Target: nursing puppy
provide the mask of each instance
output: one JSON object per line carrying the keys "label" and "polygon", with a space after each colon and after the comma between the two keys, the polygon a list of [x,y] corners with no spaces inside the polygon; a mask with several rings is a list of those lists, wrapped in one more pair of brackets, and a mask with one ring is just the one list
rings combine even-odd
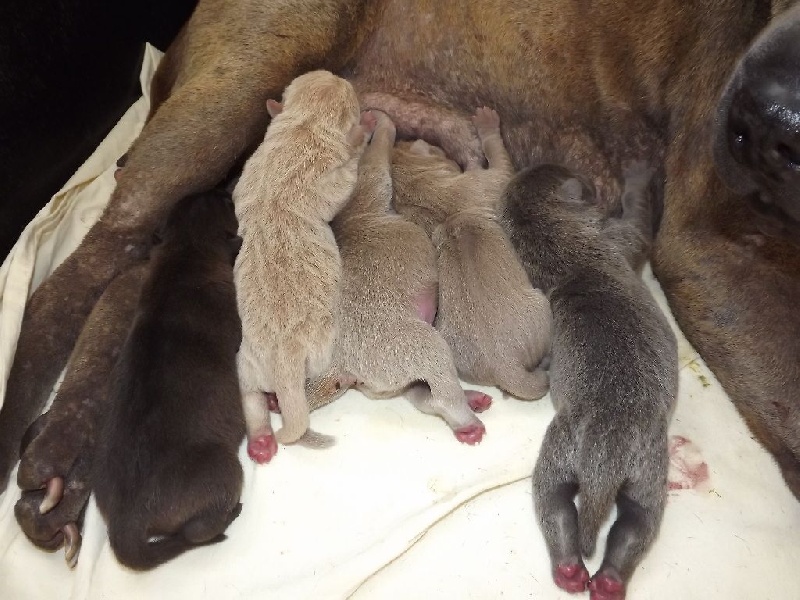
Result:
{"label": "nursing puppy", "polygon": [[[292,79],[308,69],[324,68],[350,76],[362,99],[373,92],[401,98],[403,108],[422,103],[449,111],[458,135],[433,135],[424,122],[403,132],[402,116],[389,112],[403,135],[440,144],[456,157],[448,138],[461,139],[459,122],[481,105],[491,103],[503,119],[503,136],[517,168],[541,162],[560,162],[593,176],[602,199],[619,200],[620,165],[633,157],[645,157],[664,171],[664,215],[653,253],[653,267],[681,329],[713,370],[760,441],[774,454],[793,492],[800,498],[800,393],[800,315],[791,299],[800,297],[800,253],[784,236],[762,235],[746,199],[727,189],[714,166],[712,147],[715,136],[750,165],[745,169],[771,201],[767,217],[788,220],[797,196],[796,142],[800,9],[797,0],[701,2],[678,0],[587,3],[583,0],[432,2],[425,0],[202,0],[160,63],[156,74],[159,104],[131,149],[129,160],[106,210],[72,255],[31,295],[0,415],[0,490],[18,458],[20,438],[42,409],[96,300],[114,276],[136,261],[158,222],[185,194],[212,186],[262,139],[269,115],[262,109],[267,98],[276,98]],[[729,180],[740,180],[727,160],[720,163]],[[744,129],[730,112],[747,116]],[[739,104],[754,96],[767,102]],[[744,141],[766,143],[757,151]],[[751,173],[758,169],[772,184]],[[739,181],[742,193],[753,187]]]}
{"label": "nursing puppy", "polygon": [[370,397],[391,397],[403,392],[423,412],[441,416],[453,430],[458,441],[474,444],[482,439],[485,427],[472,411],[486,409],[492,400],[483,393],[462,391],[448,345],[431,325],[436,309],[437,272],[434,248],[422,229],[390,211],[393,190],[390,164],[396,129],[390,119],[381,113],[376,113],[378,121],[373,137],[360,162],[357,187],[352,199],[331,223],[342,257],[342,289],[339,315],[340,325],[334,345],[331,367],[326,374],[310,383],[309,404],[312,409],[326,404],[353,385]]}
{"label": "nursing puppy", "polygon": [[[593,600],[622,599],[626,583],[656,535],[664,509],[668,461],[667,429],[676,393],[678,373],[676,340],[666,320],[632,265],[641,264],[643,246],[635,242],[653,230],[647,187],[651,172],[637,162],[626,169],[622,219],[602,222],[599,211],[589,204],[594,198],[594,188],[576,178],[570,170],[553,164],[527,169],[514,178],[507,188],[505,217],[509,235],[533,284],[541,287],[549,295],[554,322],[551,366],[551,394],[557,412],[546,433],[533,477],[535,505],[551,558],[556,585],[570,592],[584,591],[588,582]],[[581,557],[593,555],[598,529],[616,500],[618,516],[609,534],[603,562],[591,580]],[[577,493],[581,499],[577,511],[573,500]]]}
{"label": "nursing puppy", "polygon": [[[246,164],[233,195],[243,244],[235,265],[235,279],[243,336],[237,360],[247,425],[249,455],[258,462],[269,462],[277,449],[275,441],[292,444],[309,429],[309,412],[304,387],[306,379],[319,376],[329,367],[336,328],[341,266],[340,255],[329,224],[353,193],[356,184],[358,163],[376,119],[368,112],[361,120],[358,100],[351,84],[327,71],[313,71],[297,78],[285,89],[282,105],[270,99],[266,105],[273,118],[263,142]],[[285,425],[273,435],[265,396],[266,392],[275,392]]]}
{"label": "nursing puppy", "polygon": [[23,439],[17,481],[22,493],[14,509],[16,519],[26,536],[41,549],[54,550],[64,545],[67,564],[73,568],[77,562],[81,543],[81,527],[86,504],[92,490],[91,477],[98,438],[107,414],[109,376],[119,355],[131,325],[143,279],[148,271],[148,263],[141,263],[119,275],[108,287],[95,306],[70,358],[64,378],[50,408],[33,423]]}
{"label": "nursing puppy", "polygon": [[241,336],[231,268],[240,243],[230,195],[217,190],[183,198],[171,213],[152,252],[150,274],[144,283],[134,322],[112,376],[110,412],[99,449],[94,480],[97,505],[106,520],[111,546],[120,562],[134,569],[150,569],[197,545],[217,541],[240,510],[239,500],[243,476],[237,453],[245,431],[235,361]]}
{"label": "nursing puppy", "polygon": [[504,188],[513,175],[513,167],[500,135],[499,118],[495,111],[483,107],[477,111],[473,120],[488,163],[488,169],[476,168],[464,172],[440,150],[421,141],[399,146],[394,159],[394,174],[397,191],[394,204],[397,211],[422,227],[431,235],[438,252],[439,304],[434,324],[452,350],[458,372],[464,379],[478,384],[495,386],[522,399],[535,400],[545,395],[548,388],[547,374],[539,365],[549,350],[551,318],[548,302],[541,292],[532,288],[495,214]]}

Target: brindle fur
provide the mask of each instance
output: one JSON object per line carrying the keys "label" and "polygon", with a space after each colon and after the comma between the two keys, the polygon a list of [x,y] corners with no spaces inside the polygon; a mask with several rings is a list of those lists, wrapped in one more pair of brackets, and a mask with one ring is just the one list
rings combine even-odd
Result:
{"label": "brindle fur", "polygon": [[49,410],[34,422],[23,440],[20,467],[17,474],[17,483],[24,492],[15,506],[15,515],[23,531],[34,544],[49,551],[65,545],[65,557],[71,567],[76,563],[81,540],[79,531],[86,503],[91,491],[91,474],[98,434],[102,428],[107,410],[108,380],[130,327],[142,283],[147,271],[147,263],[133,267],[120,275],[110,284],[93,309],[71,355],[65,376]]}
{"label": "brindle fur", "polygon": [[113,276],[134,260],[158,221],[182,195],[211,186],[265,131],[264,101],[279,94],[299,72],[323,67],[346,75],[362,93],[398,95],[441,107],[465,119],[477,105],[494,106],[503,121],[505,142],[517,168],[546,159],[592,175],[604,204],[619,195],[621,162],[635,156],[664,168],[664,216],[654,251],[654,268],[683,331],[712,368],[756,434],[775,455],[793,492],[800,496],[800,314],[793,307],[800,294],[800,254],[783,239],[761,235],[745,202],[725,187],[713,167],[712,148],[715,109],[723,86],[755,36],[790,3],[758,0],[587,2],[576,0],[441,2],[426,0],[203,0],[159,67],[162,102],[135,143],[108,208],[80,246],[35,293],[29,302],[0,421],[0,472],[5,480],[17,457],[19,439],[40,410],[95,301]]}

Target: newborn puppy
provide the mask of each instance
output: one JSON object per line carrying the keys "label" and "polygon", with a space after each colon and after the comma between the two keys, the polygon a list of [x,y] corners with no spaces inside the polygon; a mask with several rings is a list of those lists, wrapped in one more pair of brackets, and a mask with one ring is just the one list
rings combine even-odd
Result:
{"label": "newborn puppy", "polygon": [[15,516],[24,533],[35,545],[48,550],[54,550],[64,545],[67,564],[72,568],[76,564],[81,543],[80,529],[87,500],[91,492],[91,475],[98,437],[107,413],[109,375],[119,355],[132,321],[140,290],[148,265],[144,263],[132,267],[113,280],[93,309],[71,355],[64,378],[50,408],[32,424],[22,441],[21,460],[17,478],[22,494],[15,506]]}
{"label": "newborn puppy", "polygon": [[435,252],[423,230],[399,216],[389,212],[392,196],[390,160],[395,139],[395,127],[386,115],[377,112],[377,127],[360,163],[357,187],[352,199],[333,221],[332,226],[342,256],[342,288],[338,335],[334,344],[332,363],[328,373],[309,384],[309,404],[312,409],[325,404],[353,385],[370,397],[392,397],[408,389],[408,397],[421,411],[443,417],[461,442],[473,444],[481,440],[486,428],[470,409],[483,410],[492,400],[479,392],[462,391],[448,345],[431,325],[436,309],[436,275]]}
{"label": "newborn puppy", "polygon": [[539,364],[549,351],[551,328],[550,307],[544,295],[532,287],[495,215],[503,190],[513,174],[512,164],[501,137],[497,112],[482,107],[473,118],[488,164],[488,169],[476,168],[463,172],[438,149],[420,140],[410,145],[399,145],[394,157],[395,207],[398,212],[423,227],[431,235],[438,252],[439,304],[434,325],[450,346],[459,375],[472,383],[495,386],[521,399],[534,400],[546,395],[549,377]]}
{"label": "newborn puppy", "polygon": [[[627,580],[657,534],[665,503],[668,460],[667,429],[677,391],[678,374],[676,341],[666,319],[635,270],[644,259],[645,243],[653,230],[648,189],[651,172],[640,163],[626,168],[622,218],[603,221],[597,208],[589,205],[595,190],[563,167],[547,165],[521,171],[507,187],[505,217],[508,232],[532,283],[549,293],[554,323],[551,366],[551,394],[557,412],[546,433],[533,477],[535,504],[551,558],[556,585],[570,592],[584,591],[588,582],[593,600],[618,600],[624,597]],[[598,530],[615,501],[619,512],[609,534],[603,562],[591,580],[581,557],[593,554]],[[573,500],[577,493],[581,499],[577,511]]]}
{"label": "newborn puppy", "polygon": [[245,432],[235,360],[241,336],[231,269],[240,243],[232,202],[228,193],[216,190],[183,198],[172,211],[151,254],[151,271],[144,284],[134,321],[112,376],[109,414],[96,461],[94,485],[98,508],[106,519],[111,546],[120,562],[134,569],[151,569],[195,545],[216,541],[239,512],[243,471],[236,455]]}
{"label": "newborn puppy", "polygon": [[[309,428],[309,411],[304,387],[306,379],[321,375],[329,366],[336,331],[341,265],[339,253],[329,223],[354,192],[359,160],[376,119],[368,112],[360,119],[359,102],[351,83],[326,71],[315,71],[299,76],[284,90],[283,105],[271,100],[266,104],[272,118],[263,142],[247,162],[233,194],[243,244],[235,265],[235,280],[243,337],[237,360],[246,417],[249,455],[258,462],[268,462],[277,450],[276,440],[286,444],[297,441]],[[264,393],[275,392],[283,419],[283,428],[273,435]]]}

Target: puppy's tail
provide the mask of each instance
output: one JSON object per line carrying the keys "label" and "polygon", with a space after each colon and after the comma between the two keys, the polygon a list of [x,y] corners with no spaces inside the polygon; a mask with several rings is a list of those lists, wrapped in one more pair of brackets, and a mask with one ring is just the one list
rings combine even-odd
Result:
{"label": "puppy's tail", "polygon": [[609,514],[621,483],[619,473],[612,472],[611,465],[619,463],[605,461],[601,458],[595,458],[591,467],[580,469],[579,482],[579,494],[578,517],[581,549],[583,556],[588,557],[593,555],[599,530],[602,524]]}
{"label": "puppy's tail", "polygon": [[274,378],[273,385],[283,421],[283,426],[274,433],[277,441],[283,444],[290,444],[298,441],[309,429],[310,421],[310,412],[305,392],[306,360],[306,352],[295,350],[287,350],[274,367]]}

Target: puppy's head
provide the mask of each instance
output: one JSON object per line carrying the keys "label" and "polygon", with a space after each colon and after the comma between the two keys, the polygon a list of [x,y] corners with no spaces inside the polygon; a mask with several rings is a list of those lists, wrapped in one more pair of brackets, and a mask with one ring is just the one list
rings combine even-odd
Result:
{"label": "puppy's head", "polygon": [[432,145],[421,139],[413,141],[400,141],[396,143],[393,155],[393,164],[406,172],[427,172],[445,174],[460,174],[461,170],[457,163],[449,158],[440,147]]}
{"label": "puppy's head", "polygon": [[360,121],[360,110],[358,98],[352,84],[344,79],[324,70],[316,70],[301,75],[294,79],[284,91],[283,98],[283,109],[291,114],[301,113],[319,120],[323,120],[339,131],[346,133]]}
{"label": "puppy's head", "polygon": [[597,191],[592,182],[582,175],[564,166],[556,164],[542,164],[526,170],[521,176],[532,202],[542,203],[553,209],[566,213],[577,213],[585,211],[587,204],[596,204]]}
{"label": "puppy's head", "polygon": [[217,249],[229,255],[233,261],[243,241],[237,234],[238,226],[230,193],[222,189],[214,189],[185,197],[176,204],[163,225],[154,235],[154,245],[166,248],[178,245]]}

